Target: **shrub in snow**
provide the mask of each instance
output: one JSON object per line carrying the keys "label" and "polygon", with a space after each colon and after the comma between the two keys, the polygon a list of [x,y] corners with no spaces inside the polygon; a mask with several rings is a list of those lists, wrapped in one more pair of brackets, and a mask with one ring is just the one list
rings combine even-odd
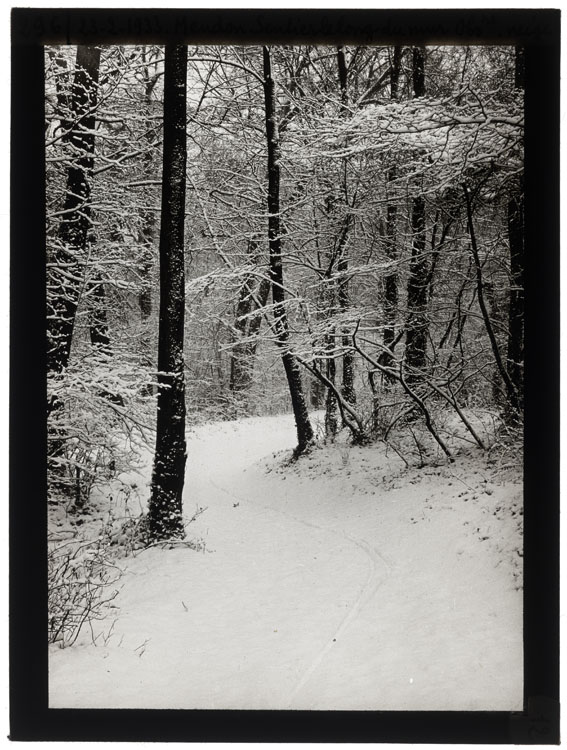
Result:
{"label": "shrub in snow", "polygon": [[93,621],[104,619],[107,614],[107,607],[118,593],[116,585],[121,573],[109,560],[103,545],[98,541],[80,544],[73,542],[51,545],[48,554],[48,643],[59,643],[62,648],[74,644],[85,626],[92,627]]}
{"label": "shrub in snow", "polygon": [[132,554],[137,550],[147,547],[151,541],[149,531],[149,524],[147,515],[141,515],[137,517],[131,517],[116,519],[110,518],[103,531],[103,536],[116,554],[127,555]]}
{"label": "shrub in snow", "polygon": [[138,456],[141,447],[151,445],[153,398],[143,394],[141,375],[128,366],[90,355],[73,364],[63,374],[50,376],[48,380],[48,393],[50,401],[59,405],[50,412],[48,423],[48,489],[51,500],[63,500],[76,510],[81,510],[88,501],[93,488],[98,484],[108,482],[121,472],[128,471]]}

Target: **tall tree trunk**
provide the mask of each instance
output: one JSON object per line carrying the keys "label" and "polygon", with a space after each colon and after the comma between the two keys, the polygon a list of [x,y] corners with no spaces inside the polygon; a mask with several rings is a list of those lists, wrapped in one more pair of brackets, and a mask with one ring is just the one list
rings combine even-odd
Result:
{"label": "tall tree trunk", "polygon": [[186,457],[184,368],[183,349],[185,294],[184,267],[184,227],[187,147],[186,140],[186,102],[187,48],[183,45],[165,45],[164,107],[164,134],[160,247],[160,310],[159,319],[157,429],[149,514],[150,536],[154,539],[183,537],[182,502]]}
{"label": "tall tree trunk", "polygon": [[72,151],[72,161],[68,170],[64,213],[59,230],[59,246],[53,259],[49,281],[50,302],[48,312],[48,337],[47,370],[52,373],[61,373],[68,364],[77,309],[84,280],[85,258],[89,232],[91,211],[90,203],[95,137],[95,110],[97,102],[100,59],[100,48],[85,46],[77,46],[76,67],[72,89],[71,112],[75,124],[66,138]]}
{"label": "tall tree trunk", "polygon": [[[399,296],[397,271],[391,270],[385,275],[384,284],[384,314],[385,324],[383,332],[383,340],[384,346],[390,349],[394,341]],[[397,205],[389,194],[386,219],[386,255],[392,263],[397,260],[398,254],[396,241]],[[401,46],[395,46],[393,52],[393,59],[390,74],[390,95],[392,100],[396,100],[398,96],[402,51]],[[394,165],[388,170],[387,177],[389,192],[397,176],[397,170]],[[386,366],[391,366],[393,359],[392,353],[384,352],[380,361]]]}
{"label": "tall tree trunk", "polygon": [[[337,269],[339,273],[338,298],[340,312],[345,314],[350,306],[350,281],[348,273],[349,265],[349,259],[347,253],[348,235],[352,221],[349,211],[350,207],[348,200],[347,161],[344,157],[342,165],[342,180],[341,191],[346,212],[340,245]],[[350,338],[347,332],[343,332],[342,343],[344,351],[342,359],[342,395],[347,402],[354,405],[356,401],[356,395],[354,387],[354,353],[351,346]],[[347,118],[348,112],[347,68],[344,50],[344,46],[338,46],[337,51],[337,58],[341,99],[340,113],[342,118]]]}
{"label": "tall tree trunk", "polygon": [[268,152],[268,228],[270,271],[274,309],[274,325],[277,341],[282,353],[282,359],[287,378],[296,424],[298,443],[296,455],[306,450],[314,440],[314,434],[309,418],[298,362],[289,349],[289,331],[285,301],[283,278],[281,232],[280,234],[280,161],[281,157],[276,109],[275,86],[271,71],[271,63],[269,47],[263,46],[263,65],[266,131]]}
{"label": "tall tree trunk", "polygon": [[[406,335],[405,364],[407,368],[406,380],[410,383],[420,380],[425,369],[428,332],[428,324],[427,313],[429,268],[425,252],[426,247],[425,202],[423,195],[416,195],[412,202],[411,225],[413,239],[407,290],[407,299],[408,315]],[[414,47],[412,53],[412,74],[415,99],[425,95],[425,49],[421,47]]]}

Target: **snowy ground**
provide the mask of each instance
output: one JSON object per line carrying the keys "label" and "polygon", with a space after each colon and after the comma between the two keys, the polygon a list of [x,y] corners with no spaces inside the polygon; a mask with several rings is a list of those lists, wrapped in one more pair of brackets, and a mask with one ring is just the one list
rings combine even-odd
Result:
{"label": "snowy ground", "polygon": [[185,506],[189,518],[199,507],[206,508],[187,529],[205,548],[149,549],[122,560],[121,590],[107,619],[98,623],[96,646],[87,627],[72,648],[50,647],[50,707],[123,708],[445,710],[522,710],[521,486],[519,477],[490,465],[476,450],[452,463],[410,468],[380,444],[362,448],[328,446],[285,467],[284,462],[294,444],[294,422],[290,415],[201,426],[189,435]]}

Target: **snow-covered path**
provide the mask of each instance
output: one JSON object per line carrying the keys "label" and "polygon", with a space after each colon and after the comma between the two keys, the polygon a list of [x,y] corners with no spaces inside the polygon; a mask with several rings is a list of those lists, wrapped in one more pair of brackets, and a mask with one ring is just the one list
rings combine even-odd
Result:
{"label": "snow-covered path", "polygon": [[517,501],[518,486],[492,483],[485,478],[431,470],[395,481],[397,463],[378,446],[346,452],[330,447],[284,469],[271,454],[294,447],[293,417],[286,416],[204,426],[189,437],[185,506],[188,517],[199,507],[207,508],[188,529],[206,542],[204,553],[185,548],[145,550],[127,563],[111,638],[94,646],[87,635],[71,649],[52,648],[50,666],[50,703],[52,707],[439,710],[510,710],[522,708],[522,595],[514,586],[508,554],[517,528],[494,509],[509,508]]}

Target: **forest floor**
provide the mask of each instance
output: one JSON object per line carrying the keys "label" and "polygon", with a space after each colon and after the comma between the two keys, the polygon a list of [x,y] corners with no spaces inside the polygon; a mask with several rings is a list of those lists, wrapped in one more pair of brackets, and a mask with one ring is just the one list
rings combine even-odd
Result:
{"label": "forest floor", "polygon": [[[184,512],[189,520],[188,535],[194,547],[150,548],[116,559],[122,573],[115,587],[120,590],[104,618],[83,629],[73,647],[50,646],[50,707],[95,708],[430,710],[522,710],[522,487],[519,469],[507,468],[473,448],[462,451],[453,464],[435,458],[422,467],[408,465],[382,444],[356,448],[341,444],[323,447],[291,464],[289,460],[295,441],[292,415],[208,424],[189,433]],[[81,524],[81,534],[90,534],[109,512],[109,495],[98,493],[90,519]],[[147,496],[151,468],[142,476],[121,477],[133,485],[130,506],[136,491]],[[62,535],[76,527],[77,519],[52,513],[52,528]]]}

